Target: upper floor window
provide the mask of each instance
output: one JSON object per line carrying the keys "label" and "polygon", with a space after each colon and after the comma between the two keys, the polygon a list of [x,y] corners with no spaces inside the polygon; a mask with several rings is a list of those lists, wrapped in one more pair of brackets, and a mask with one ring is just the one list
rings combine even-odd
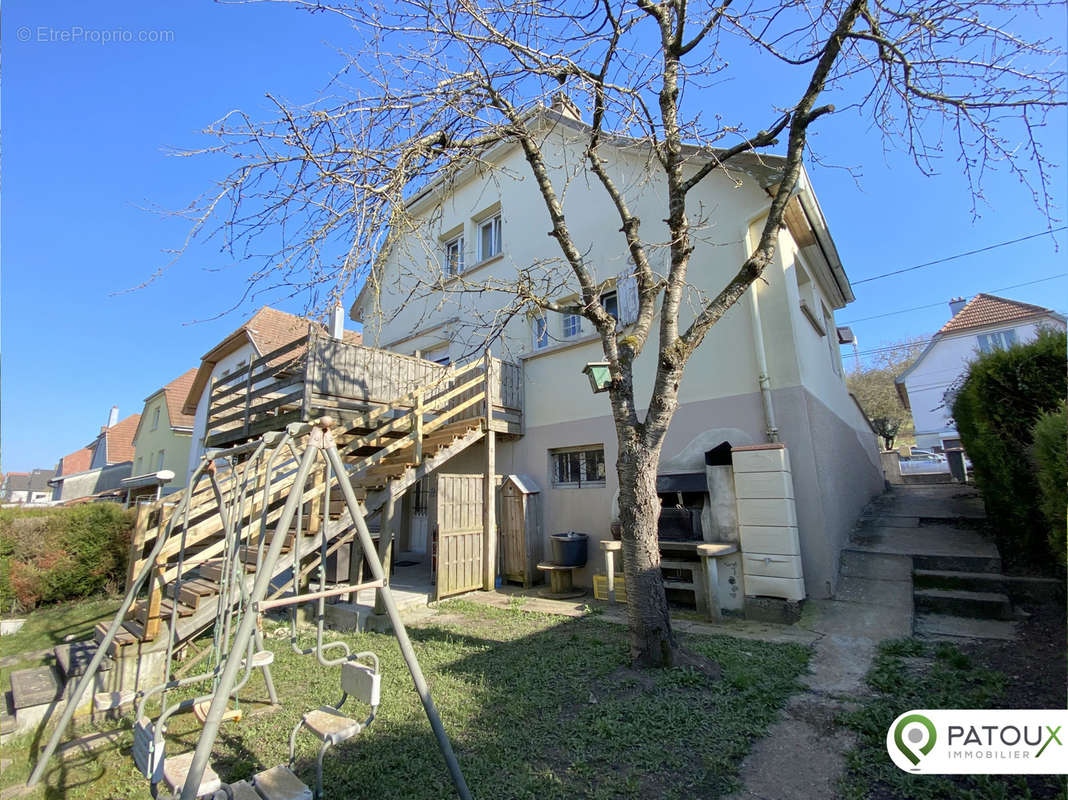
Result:
{"label": "upper floor window", "polygon": [[445,242],[444,247],[444,270],[447,275],[457,275],[463,272],[464,268],[464,238],[461,234]]}
{"label": "upper floor window", "polygon": [[538,350],[543,349],[549,345],[549,337],[548,322],[545,316],[543,314],[533,317],[533,349]]}
{"label": "upper floor window", "polygon": [[574,338],[581,334],[581,316],[577,314],[565,314],[563,318],[563,338]]}
{"label": "upper floor window", "polygon": [[605,486],[606,467],[603,445],[590,445],[581,447],[549,450],[552,473],[552,483],[554,488],[584,488]]}
{"label": "upper floor window", "polygon": [[602,305],[607,313],[611,316],[618,322],[620,318],[618,299],[617,292],[613,290],[603,294],[600,299]]}
{"label": "upper floor window", "polygon": [[480,223],[478,227],[479,237],[479,262],[484,261],[500,253],[502,248],[501,216],[499,213]]}
{"label": "upper floor window", "polygon": [[984,353],[989,353],[997,349],[1006,349],[1016,343],[1016,334],[1014,329],[1013,329],[978,335],[978,341],[980,350]]}
{"label": "upper floor window", "polygon": [[161,470],[164,468],[165,458],[165,450],[160,450],[158,454],[158,463],[157,470]]}
{"label": "upper floor window", "polygon": [[157,430],[160,418],[161,409],[157,406],[154,411],[152,423],[151,430]]}

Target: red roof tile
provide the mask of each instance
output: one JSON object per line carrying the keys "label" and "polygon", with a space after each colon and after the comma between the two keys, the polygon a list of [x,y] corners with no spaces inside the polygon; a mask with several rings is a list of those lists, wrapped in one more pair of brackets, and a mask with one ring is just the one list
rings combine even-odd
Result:
{"label": "red roof tile", "polygon": [[164,388],[171,427],[193,428],[195,420],[194,415],[183,413],[184,404],[197,372],[197,368],[192,368],[168,384]]}
{"label": "red roof tile", "polygon": [[936,335],[953,333],[1051,314],[1051,310],[1043,307],[982,293],[973,298],[938,331]]}
{"label": "red roof tile", "polygon": [[105,430],[104,434],[106,441],[107,464],[114,464],[133,460],[135,450],[133,441],[141,414],[133,414],[120,421],[113,426]]}
{"label": "red roof tile", "polygon": [[85,447],[61,458],[58,471],[61,476],[67,476],[88,470],[92,460],[93,451],[92,447]]}

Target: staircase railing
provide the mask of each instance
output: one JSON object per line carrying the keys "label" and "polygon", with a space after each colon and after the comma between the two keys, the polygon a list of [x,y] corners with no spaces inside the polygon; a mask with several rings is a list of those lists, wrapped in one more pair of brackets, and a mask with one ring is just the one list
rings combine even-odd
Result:
{"label": "staircase railing", "polygon": [[[338,451],[349,460],[346,466],[349,479],[408,449],[412,452],[405,462],[418,466],[423,460],[423,438],[449,423],[465,419],[479,419],[486,428],[500,423],[500,412],[511,413],[522,399],[515,399],[522,386],[513,373],[519,367],[487,357],[447,368],[427,383],[381,407],[346,418],[346,432],[337,437],[343,444]],[[197,489],[186,504],[184,491],[138,509],[130,551],[128,578],[138,575],[155,551],[147,602],[140,607],[144,639],[155,639],[160,629],[162,595],[166,586],[179,576],[222,554],[226,546],[216,493],[211,486]],[[295,457],[289,456],[270,467],[271,459],[261,459],[262,466],[252,475],[240,477],[261,488],[270,480],[270,494],[256,490],[242,509],[240,524],[265,525],[265,530],[274,530],[297,474]],[[311,504],[309,519],[317,519],[326,485],[322,474],[308,476],[300,502]],[[184,502],[182,519],[174,521],[171,536],[161,549],[155,547],[158,538],[166,532],[175,508]],[[239,469],[216,477],[223,493],[234,491]],[[253,448],[242,445],[215,454],[215,458],[229,454],[239,456]],[[304,442],[292,441],[294,456]],[[358,453],[374,447],[375,452],[359,457]],[[264,358],[287,356],[280,350]],[[181,565],[173,560],[182,551]],[[334,538],[343,531],[333,530]],[[507,370],[509,378],[501,380]]]}

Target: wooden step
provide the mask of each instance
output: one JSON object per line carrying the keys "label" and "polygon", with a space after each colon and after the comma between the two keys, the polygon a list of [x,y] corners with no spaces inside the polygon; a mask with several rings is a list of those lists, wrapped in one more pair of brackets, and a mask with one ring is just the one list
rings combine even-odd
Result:
{"label": "wooden step", "polygon": [[[203,578],[182,581],[179,591],[179,601],[195,610],[202,599],[214,597],[219,591],[218,584]],[[176,584],[172,582],[167,588],[166,592],[168,596],[173,597]]]}
{"label": "wooden step", "polygon": [[[222,558],[203,562],[198,569],[202,578],[218,583],[222,580],[223,564]],[[250,573],[255,571],[255,564],[244,564],[245,572]]]}
{"label": "wooden step", "polygon": [[[132,633],[127,629],[124,622],[124,627],[118,631],[108,651],[113,658],[117,658],[121,656],[121,651],[126,647],[137,644],[140,640]],[[97,644],[101,643],[104,639],[107,633],[109,627],[109,623],[102,622],[97,624],[94,630],[94,639]]]}
{"label": "wooden step", "polygon": [[[146,619],[147,611],[147,601],[140,600],[133,606],[128,614],[128,619],[142,620]],[[167,619],[171,617],[174,604],[172,600],[164,597],[160,602],[160,610],[159,614],[160,618]],[[192,615],[195,611],[195,606],[189,606],[179,601],[177,605],[177,609],[179,617],[184,617]]]}

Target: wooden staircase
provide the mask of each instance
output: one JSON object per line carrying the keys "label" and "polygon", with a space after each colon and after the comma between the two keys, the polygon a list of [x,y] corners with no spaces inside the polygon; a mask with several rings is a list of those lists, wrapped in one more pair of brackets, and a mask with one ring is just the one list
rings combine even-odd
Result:
{"label": "wooden staircase", "polygon": [[[165,638],[173,613],[175,622],[174,643],[179,646],[208,628],[218,616],[227,537],[217,497],[227,498],[231,526],[241,526],[240,546],[234,556],[251,587],[258,555],[278,532],[274,529],[293,484],[298,454],[306,445],[309,425],[291,425],[292,442],[285,441],[281,431],[267,435],[253,457],[254,439],[242,451],[246,459],[226,471],[213,471],[195,487],[183,520],[170,518],[182,496],[177,494],[138,509],[128,569],[128,585],[146,564],[144,555],[150,552],[160,536],[168,537],[154,565],[147,596],[136,603],[108,649],[111,657],[120,657],[124,648]],[[343,425],[334,429],[334,438],[347,466],[349,479],[366,519],[384,507],[389,497],[398,498],[417,481],[485,437],[490,421],[485,412],[487,391],[494,364],[489,358],[449,369],[445,376],[383,408],[349,416]],[[303,579],[319,566],[326,476],[319,470],[305,485],[299,534],[297,518],[284,534],[283,554],[273,572],[270,599],[289,593],[295,556]],[[336,485],[330,496],[325,535],[329,557],[355,536],[352,520]],[[103,641],[108,626],[101,623],[94,632],[97,643]]]}

